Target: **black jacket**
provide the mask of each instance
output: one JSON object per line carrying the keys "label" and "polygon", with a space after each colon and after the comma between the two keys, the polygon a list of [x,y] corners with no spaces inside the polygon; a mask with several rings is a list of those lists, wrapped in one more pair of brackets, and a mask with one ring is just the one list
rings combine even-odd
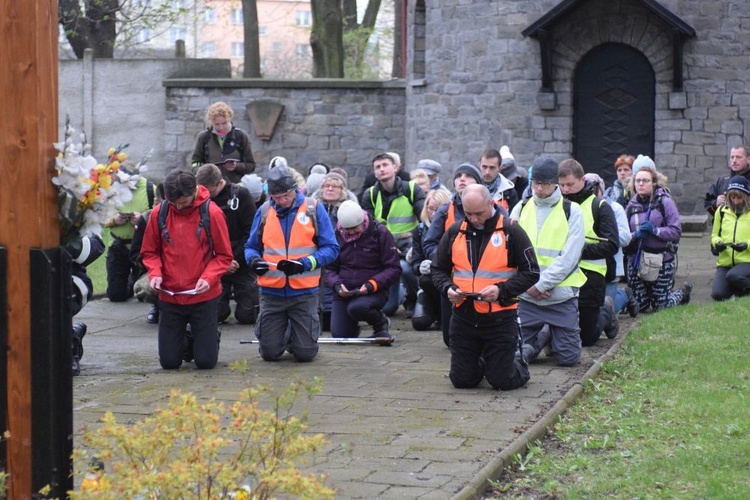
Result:
{"label": "black jacket", "polygon": [[[607,260],[607,273],[604,279],[588,278],[592,273],[599,274],[592,271],[583,270],[587,277],[587,281],[580,290],[579,305],[599,305],[600,300],[604,297],[606,282],[614,279],[616,272],[614,258],[619,248],[619,236],[616,219],[612,208],[602,197],[596,197],[591,203],[594,221],[593,229],[595,234],[605,241],[596,241],[586,238],[581,258],[594,260],[603,259]],[[583,189],[577,193],[565,196],[569,200],[580,204],[594,195],[594,185],[587,181]]]}
{"label": "black jacket", "polygon": [[244,256],[244,246],[248,239],[257,208],[253,197],[245,187],[232,184],[225,178],[226,183],[224,188],[212,199],[224,212],[234,259],[239,263],[241,267],[247,265]]}
{"label": "black jacket", "polygon": [[709,186],[708,191],[705,196],[704,205],[709,214],[713,216],[717,209],[717,200],[718,196],[726,193],[727,188],[730,179],[736,175],[742,175],[750,181],[750,168],[742,174],[736,174],[730,170],[730,174],[720,177]]}
{"label": "black jacket", "polygon": [[[504,282],[498,283],[499,292],[498,303],[507,304],[516,301],[518,296],[538,281],[540,271],[532,245],[524,230],[516,223],[506,218],[502,229],[506,234],[509,267],[517,268],[517,274]],[[441,239],[435,257],[432,262],[432,281],[441,294],[446,295],[449,288],[456,286],[451,279],[453,269],[452,246],[461,226],[461,221],[451,226]],[[491,238],[501,212],[496,209],[496,213],[485,222],[484,229],[478,230],[468,225],[466,230],[467,246],[474,271],[476,271],[481,256]],[[496,322],[500,318],[515,316],[516,310],[506,310],[495,313],[481,314],[476,311],[471,300],[466,300],[460,307],[454,308],[453,313],[474,324],[484,324]]]}

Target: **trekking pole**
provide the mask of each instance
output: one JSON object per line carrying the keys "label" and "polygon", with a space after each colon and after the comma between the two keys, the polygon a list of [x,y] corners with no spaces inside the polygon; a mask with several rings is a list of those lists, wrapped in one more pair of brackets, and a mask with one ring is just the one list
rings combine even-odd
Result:
{"label": "trekking pole", "polygon": [[[376,345],[389,346],[394,342],[394,338],[382,337],[366,337],[362,338],[354,337],[350,338],[338,337],[320,337],[317,341],[318,344],[356,345]],[[260,344],[259,340],[255,339],[249,340],[245,339],[241,339],[239,344]]]}

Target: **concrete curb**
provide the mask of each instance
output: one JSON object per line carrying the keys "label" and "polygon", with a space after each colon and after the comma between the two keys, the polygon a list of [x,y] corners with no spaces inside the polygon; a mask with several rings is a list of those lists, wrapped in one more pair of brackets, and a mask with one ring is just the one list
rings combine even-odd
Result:
{"label": "concrete curb", "polygon": [[567,410],[582,394],[585,382],[596,377],[604,364],[616,354],[627,336],[627,332],[621,332],[617,339],[607,352],[595,360],[579,382],[576,382],[556,404],[539,420],[512,442],[485,466],[479,472],[463,489],[451,498],[455,500],[465,500],[479,498],[489,488],[489,480],[499,478],[506,467],[512,464],[515,455],[526,453],[530,443],[542,440],[547,432]]}

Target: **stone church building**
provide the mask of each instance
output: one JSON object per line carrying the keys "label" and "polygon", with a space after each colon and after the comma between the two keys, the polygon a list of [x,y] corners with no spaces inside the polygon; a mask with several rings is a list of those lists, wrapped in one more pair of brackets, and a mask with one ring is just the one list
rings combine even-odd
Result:
{"label": "stone church building", "polygon": [[[164,76],[146,92],[118,87],[116,98],[90,97],[96,110],[99,99],[108,112],[114,99],[131,104],[144,96],[159,96],[164,101],[148,106],[154,113],[121,117],[117,127],[102,127],[97,144],[110,144],[109,131],[143,133],[145,138],[127,137],[132,145],[164,136],[164,144],[155,144],[155,173],[188,163],[206,106],[220,99],[228,102],[235,110],[235,125],[249,131],[260,175],[265,174],[269,159],[281,154],[303,174],[317,160],[349,170],[351,188],[356,190],[378,151],[400,152],[405,168],[412,168],[420,158],[432,158],[444,164],[443,179],[450,182],[452,170],[464,161],[477,162],[483,148],[509,146],[518,163],[527,167],[537,154],[547,153],[560,160],[575,156],[587,171],[600,173],[609,183],[615,178],[613,162],[620,153],[648,154],[669,180],[670,189],[683,215],[705,215],[702,201],[708,184],[728,171],[728,148],[750,142],[745,123],[750,116],[750,0],[397,0],[404,2],[404,78],[385,81],[232,79],[214,72],[211,77]],[[96,60],[89,64],[106,72],[106,62]],[[96,90],[113,86],[98,86],[95,74],[91,86]]]}
{"label": "stone church building", "polygon": [[518,161],[527,166],[538,153],[548,153],[560,159],[572,156],[579,160],[587,171],[600,173],[609,183],[615,178],[613,162],[620,153],[649,154],[666,177],[682,214],[703,214],[702,199],[709,182],[728,171],[728,148],[748,142],[745,122],[750,116],[750,84],[746,83],[750,62],[750,2],[744,0],[408,0],[405,145],[407,160],[431,156],[450,164],[467,158],[476,161],[482,148],[507,144]]}

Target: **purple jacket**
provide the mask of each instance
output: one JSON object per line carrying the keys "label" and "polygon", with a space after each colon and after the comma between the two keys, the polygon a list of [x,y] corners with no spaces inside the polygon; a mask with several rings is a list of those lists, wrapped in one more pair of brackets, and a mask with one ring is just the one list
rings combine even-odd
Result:
{"label": "purple jacket", "polygon": [[[630,230],[634,236],[640,223],[646,220],[646,216],[659,231],[658,235],[652,234],[643,240],[642,250],[651,253],[665,253],[664,258],[667,262],[673,260],[673,254],[668,251],[669,243],[677,244],[681,236],[681,226],[680,217],[676,205],[664,188],[656,187],[653,197],[643,199],[638,195],[634,196],[629,202],[626,209]],[[631,260],[638,248],[639,240],[634,237],[626,249],[626,253]]]}
{"label": "purple jacket", "polygon": [[324,280],[326,285],[333,288],[341,282],[350,290],[357,289],[370,280],[374,280],[377,285],[376,290],[387,292],[388,288],[399,280],[401,273],[400,260],[394,238],[384,225],[370,219],[370,224],[363,234],[356,241],[346,242],[337,229],[336,235],[340,248],[339,258],[326,267]]}

